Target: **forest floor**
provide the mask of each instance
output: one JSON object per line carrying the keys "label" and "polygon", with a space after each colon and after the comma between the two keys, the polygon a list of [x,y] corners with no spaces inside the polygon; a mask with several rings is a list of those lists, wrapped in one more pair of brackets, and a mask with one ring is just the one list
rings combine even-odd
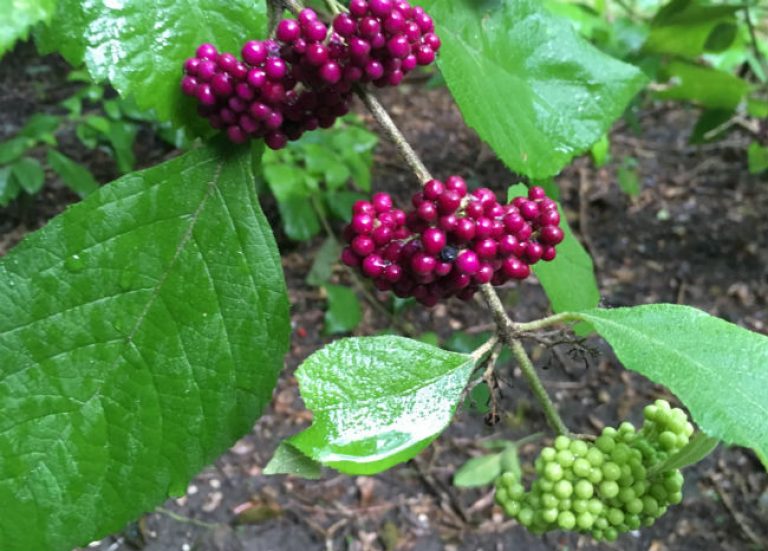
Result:
{"label": "forest floor", "polygon": [[[686,470],[685,501],[668,512],[654,527],[625,535],[613,544],[597,544],[587,537],[556,532],[540,537],[531,535],[495,508],[491,489],[459,490],[451,485],[451,474],[469,457],[481,454],[480,440],[491,438],[518,439],[548,427],[514,364],[500,364],[499,422],[488,425],[484,414],[467,407],[460,411],[449,429],[415,460],[373,477],[348,477],[328,471],[320,482],[261,473],[280,441],[312,422],[299,397],[293,372],[303,359],[332,339],[322,334],[325,301],[321,291],[304,282],[321,240],[296,244],[278,235],[292,305],[293,341],[272,404],[250,432],[190,483],[186,496],[171,500],[122,532],[89,546],[102,551],[147,550],[253,551],[368,550],[562,550],[571,549],[736,551],[768,548],[768,476],[751,451],[722,448],[698,465]],[[698,147],[687,144],[697,113],[680,105],[650,104],[639,112],[639,129],[620,122],[611,133],[611,163],[597,170],[589,158],[579,158],[557,178],[569,222],[594,257],[604,307],[663,302],[691,305],[757,332],[768,333],[768,182],[746,171],[746,135],[732,134],[723,141]],[[623,368],[602,342],[593,337],[582,346],[532,347],[531,352],[567,424],[577,432],[593,432],[624,419],[639,421],[643,405],[658,397],[672,398],[664,389]],[[436,177],[460,174],[501,192],[517,180],[465,125],[447,90],[406,85],[379,95]],[[35,61],[23,46],[0,63],[0,140],[10,137],[33,112],[57,112],[56,103],[72,91],[63,63],[53,57]],[[49,173],[43,192],[0,210],[0,256],[77,198]],[[443,342],[455,334],[477,335],[489,329],[489,315],[480,304],[456,302],[430,309],[410,308],[401,315],[420,332],[435,331]],[[416,183],[384,138],[375,155],[374,186],[406,202]],[[535,279],[500,291],[514,318],[528,321],[547,313],[547,300]],[[102,183],[118,176],[107,153],[84,151],[70,130],[59,135],[62,151],[87,165]],[[142,132],[135,148],[143,168],[174,154],[149,132]],[[641,191],[634,199],[619,191],[616,173],[627,156],[637,160]],[[386,329],[391,321],[360,299],[365,315],[354,335],[371,335]],[[275,206],[266,200],[267,214],[276,221]],[[534,448],[522,449],[529,461]],[[342,269],[334,277],[347,281]],[[376,124],[363,114],[373,131]]]}

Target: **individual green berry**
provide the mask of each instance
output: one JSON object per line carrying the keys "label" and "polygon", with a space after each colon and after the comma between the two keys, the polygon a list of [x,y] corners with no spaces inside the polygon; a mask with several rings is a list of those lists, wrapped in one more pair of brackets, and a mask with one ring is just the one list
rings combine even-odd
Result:
{"label": "individual green berry", "polygon": [[604,434],[597,438],[596,443],[597,447],[604,453],[609,453],[612,451],[616,444],[615,440],[610,436]]}
{"label": "individual green berry", "polygon": [[502,506],[506,514],[511,517],[516,517],[520,514],[521,510],[521,503],[518,501],[506,501]]}
{"label": "individual green berry", "polygon": [[574,499],[572,505],[572,510],[576,513],[582,513],[587,511],[588,505],[588,501],[585,499]]}
{"label": "individual green berry", "polygon": [[607,518],[608,522],[614,526],[619,526],[624,523],[625,515],[621,509],[617,508],[610,508],[607,513]]}
{"label": "individual green berry", "polygon": [[613,462],[608,462],[603,465],[602,469],[603,475],[604,480],[610,481],[614,481],[618,480],[621,476],[621,470],[620,466]]}
{"label": "individual green berry", "polygon": [[604,530],[604,536],[605,540],[611,542],[616,541],[618,537],[618,533],[616,529],[611,527],[609,527]]}
{"label": "individual green berry", "polygon": [[619,492],[619,488],[618,484],[614,481],[609,481],[607,480],[600,483],[599,488],[599,494],[603,497],[609,499],[613,498],[617,496]]}
{"label": "individual green berry", "polygon": [[588,478],[589,482],[593,484],[599,484],[603,479],[603,473],[601,468],[593,467],[590,471]]}
{"label": "individual green berry", "polygon": [[520,523],[525,526],[532,526],[535,515],[534,512],[531,508],[527,507],[523,507],[518,514],[517,518]]}
{"label": "individual green berry", "polygon": [[570,447],[571,439],[563,435],[555,437],[554,445],[555,449],[559,451],[566,450]]}
{"label": "individual green berry", "polygon": [[631,530],[635,530],[641,527],[642,522],[640,518],[637,514],[630,514],[625,517],[625,523]]}
{"label": "individual green berry", "polygon": [[555,484],[554,491],[554,495],[559,499],[565,499],[569,498],[573,493],[573,486],[570,481],[564,480],[560,480]]}
{"label": "individual green berry", "polygon": [[518,482],[516,482],[507,488],[510,498],[519,500],[524,496],[525,492],[525,488]]}
{"label": "individual green berry", "polygon": [[545,465],[544,470],[544,476],[549,480],[555,482],[560,481],[563,477],[563,467],[558,463],[552,462]]}
{"label": "individual green berry", "polygon": [[592,497],[594,493],[594,488],[593,484],[586,480],[579,480],[576,484],[574,488],[574,492],[576,497],[580,499],[588,499]]}
{"label": "individual green berry", "polygon": [[613,462],[620,464],[626,463],[630,457],[630,449],[628,445],[622,442],[616,445],[610,454],[611,460]]}
{"label": "individual green berry", "polygon": [[503,473],[500,477],[501,483],[508,486],[514,484],[518,482],[518,477],[513,473],[509,471]]}
{"label": "individual green berry", "polygon": [[651,496],[645,496],[642,498],[643,506],[643,512],[648,515],[657,516],[659,509],[658,502]]}
{"label": "individual green berry", "polygon": [[621,488],[618,495],[618,499],[625,504],[635,499],[636,495],[634,491],[631,487],[624,487],[626,488]]}
{"label": "individual green berry", "polygon": [[670,431],[664,431],[659,435],[658,440],[660,447],[666,451],[672,451],[676,449],[677,445],[677,435]]}
{"label": "individual green berry", "polygon": [[569,449],[575,456],[580,458],[586,456],[590,448],[588,444],[582,440],[573,440],[570,445]]}
{"label": "individual green berry", "polygon": [[593,498],[588,501],[588,512],[596,517],[602,514],[605,507],[602,500],[595,498]]}
{"label": "individual green berry", "polygon": [[586,478],[588,477],[591,469],[591,465],[587,459],[583,457],[578,457],[574,462],[572,466],[572,471],[577,477]]}
{"label": "individual green berry", "polygon": [[603,452],[599,449],[595,447],[591,447],[588,451],[585,457],[593,467],[601,467],[605,461],[605,457]]}
{"label": "individual green berry", "polygon": [[542,510],[541,516],[544,521],[548,523],[554,523],[557,519],[560,511],[556,508],[550,508]]}
{"label": "individual green berry", "polygon": [[585,512],[579,514],[576,519],[576,523],[580,530],[586,531],[590,529],[593,525],[595,521],[594,517],[590,512]]}
{"label": "individual green berry", "polygon": [[572,504],[572,500],[570,499],[564,499],[559,502],[558,509],[561,511],[571,510],[573,505]]}
{"label": "individual green berry", "polygon": [[668,502],[671,504],[679,504],[681,503],[683,499],[682,492],[678,491],[676,492],[670,493],[668,497]]}
{"label": "individual green berry", "polygon": [[566,449],[558,451],[556,460],[562,467],[567,468],[571,467],[575,461],[575,456],[569,449]]}
{"label": "individual green berry", "polygon": [[555,449],[551,447],[544,447],[539,454],[539,458],[545,462],[550,462],[554,461],[557,453]]}
{"label": "individual green berry", "polygon": [[572,512],[568,511],[562,511],[557,518],[557,523],[560,528],[564,530],[570,530],[574,528],[576,524],[576,517]]}
{"label": "individual green berry", "polygon": [[554,508],[558,507],[559,503],[559,499],[554,495],[550,493],[546,493],[541,495],[541,503],[544,508]]}
{"label": "individual green berry", "polygon": [[643,510],[643,502],[640,498],[635,498],[630,501],[626,503],[626,509],[629,513],[634,514],[640,514]]}

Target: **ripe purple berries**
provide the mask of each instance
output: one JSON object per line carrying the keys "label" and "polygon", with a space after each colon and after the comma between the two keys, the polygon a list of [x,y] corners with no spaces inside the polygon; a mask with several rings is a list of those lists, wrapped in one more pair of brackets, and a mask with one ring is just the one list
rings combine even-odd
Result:
{"label": "ripe purple berries", "polygon": [[412,199],[413,209],[408,213],[394,208],[391,197],[384,193],[375,193],[370,202],[360,201],[353,207],[353,219],[343,234],[349,245],[342,252],[342,261],[349,266],[359,268],[364,276],[371,278],[379,291],[391,290],[400,297],[412,296],[424,305],[433,306],[441,299],[455,296],[468,301],[483,283],[501,285],[510,280],[523,280],[531,274],[530,265],[540,261],[552,261],[556,255],[555,247],[563,240],[563,234],[555,202],[547,198],[542,187],[531,187],[527,198],[518,198],[508,205],[500,205],[491,189],[481,188],[468,194],[466,183],[459,176],[452,176],[444,182],[430,180]]}
{"label": "ripe purple berries", "polygon": [[420,65],[430,65],[440,47],[440,40],[435,34],[432,20],[421,7],[412,7],[407,0],[355,0],[350,3],[350,12],[336,15],[330,30],[312,9],[302,10],[297,20],[285,19],[278,24],[274,40],[246,42],[241,51],[242,62],[230,53],[219,53],[211,43],[199,46],[194,57],[185,61],[181,89],[184,94],[197,99],[199,114],[208,118],[213,128],[222,129],[233,142],[240,143],[252,138],[264,138],[270,148],[282,148],[290,140],[296,140],[306,131],[333,126],[335,120],[349,111],[353,84],[370,82],[379,87],[398,85],[406,74]]}

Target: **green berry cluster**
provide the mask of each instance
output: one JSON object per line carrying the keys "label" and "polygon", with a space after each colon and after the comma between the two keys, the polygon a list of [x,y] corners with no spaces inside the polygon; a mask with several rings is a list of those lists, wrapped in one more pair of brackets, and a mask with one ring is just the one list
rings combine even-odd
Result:
{"label": "green berry cluster", "polygon": [[682,502],[683,476],[679,470],[656,471],[653,467],[685,446],[694,430],[683,410],[671,407],[667,401],[659,400],[645,408],[643,428],[638,432],[630,422],[623,422],[618,428],[606,427],[594,443],[558,435],[552,447],[544,447],[535,462],[537,477],[528,493],[514,472],[504,472],[497,480],[496,500],[507,514],[536,534],[559,529],[591,534],[595,539],[613,541],[620,533],[651,525],[666,512],[668,506]]}

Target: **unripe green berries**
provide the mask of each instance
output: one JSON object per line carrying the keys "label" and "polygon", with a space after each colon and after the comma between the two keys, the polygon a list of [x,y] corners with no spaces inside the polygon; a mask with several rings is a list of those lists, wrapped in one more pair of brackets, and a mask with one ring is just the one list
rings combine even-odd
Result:
{"label": "unripe green berries", "polygon": [[558,529],[589,533],[595,538],[612,541],[624,532],[651,525],[666,512],[668,505],[682,502],[683,476],[678,470],[657,472],[652,468],[688,443],[693,430],[683,411],[672,407],[660,400],[644,409],[645,423],[640,431],[626,421],[616,429],[607,426],[594,442],[558,436],[551,447],[544,447],[535,462],[537,477],[527,493],[515,474],[508,472],[498,478],[496,498],[506,513],[537,534]]}

